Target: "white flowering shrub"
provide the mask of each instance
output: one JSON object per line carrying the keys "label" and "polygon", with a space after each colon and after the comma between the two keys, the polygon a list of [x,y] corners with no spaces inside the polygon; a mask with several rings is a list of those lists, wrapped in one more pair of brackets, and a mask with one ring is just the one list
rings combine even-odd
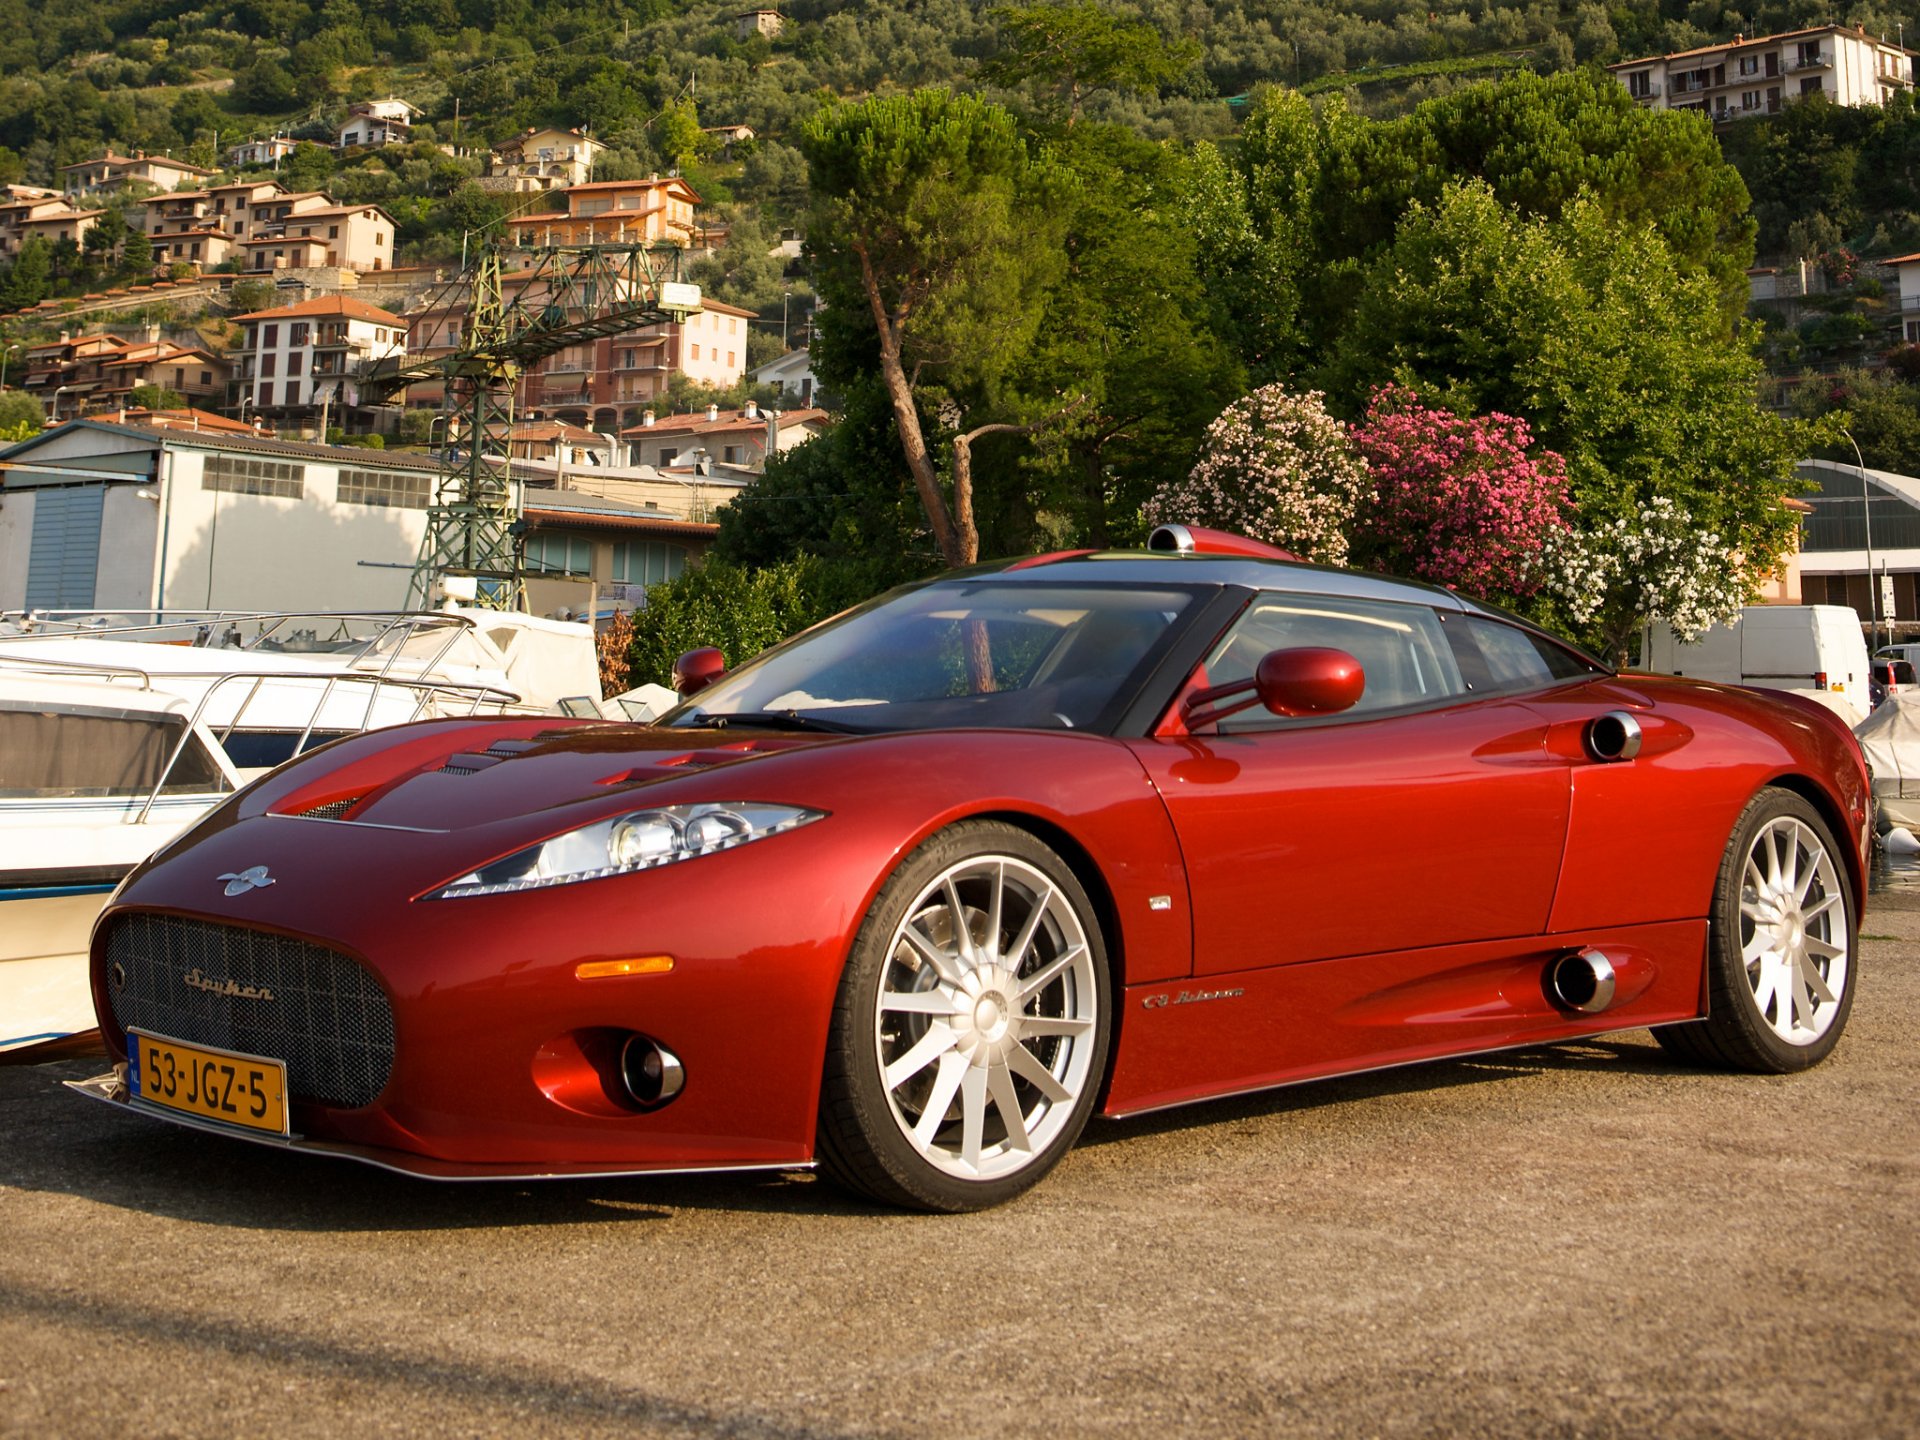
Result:
{"label": "white flowering shrub", "polygon": [[1544,548],[1549,591],[1560,600],[1573,620],[1583,625],[1598,623],[1608,648],[1620,653],[1629,639],[1647,620],[1665,620],[1682,641],[1691,641],[1714,623],[1731,620],[1757,592],[1751,569],[1717,531],[1696,528],[1690,514],[1668,497],[1657,497],[1632,514],[1549,537]]}
{"label": "white flowering shrub", "polygon": [[1370,489],[1369,474],[1341,424],[1325,411],[1322,392],[1292,393],[1279,383],[1263,387],[1228,407],[1206,430],[1200,459],[1189,475],[1158,487],[1143,509],[1149,524],[1186,523],[1232,531],[1284,548],[1303,559],[1332,564],[1347,562],[1349,529],[1360,500]]}

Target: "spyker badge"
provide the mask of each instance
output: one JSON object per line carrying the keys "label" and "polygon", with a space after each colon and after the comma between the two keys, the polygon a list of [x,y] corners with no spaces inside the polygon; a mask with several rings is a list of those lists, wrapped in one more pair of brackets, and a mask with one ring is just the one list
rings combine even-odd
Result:
{"label": "spyker badge", "polygon": [[269,875],[267,866],[259,865],[250,867],[242,871],[223,874],[217,878],[226,882],[224,893],[230,897],[240,895],[254,889],[273,885],[276,881]]}

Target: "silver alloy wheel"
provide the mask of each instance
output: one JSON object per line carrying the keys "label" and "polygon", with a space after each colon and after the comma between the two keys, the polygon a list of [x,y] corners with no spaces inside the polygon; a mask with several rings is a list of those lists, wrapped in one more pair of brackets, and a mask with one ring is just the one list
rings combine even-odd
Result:
{"label": "silver alloy wheel", "polygon": [[889,944],[874,1016],[883,1086],[892,1115],[903,1136],[926,1161],[948,1175],[967,1180],[995,1180],[1025,1169],[1072,1122],[1077,1100],[1091,1083],[1100,978],[1083,919],[1065,894],[1037,867],[1015,856],[992,854],[968,858],[937,875],[908,906]]}
{"label": "silver alloy wheel", "polygon": [[1843,884],[1820,836],[1795,816],[1781,815],[1769,820],[1754,837],[1743,866],[1739,906],[1742,954],[1752,1000],[1763,1022],[1781,1040],[1797,1047],[1818,1042],[1831,1026],[1848,985],[1850,960]]}

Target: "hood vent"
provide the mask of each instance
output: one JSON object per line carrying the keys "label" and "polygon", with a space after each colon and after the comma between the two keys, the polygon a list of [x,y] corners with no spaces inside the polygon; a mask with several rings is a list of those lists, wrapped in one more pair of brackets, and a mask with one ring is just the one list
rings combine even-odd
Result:
{"label": "hood vent", "polygon": [[439,773],[462,775],[473,774],[539,746],[540,740],[536,739],[504,739],[495,742],[484,751],[475,753],[460,753],[450,756],[440,768]]}
{"label": "hood vent", "polygon": [[299,817],[326,820],[337,820],[342,818],[365,796],[353,795],[321,804],[296,812]]}

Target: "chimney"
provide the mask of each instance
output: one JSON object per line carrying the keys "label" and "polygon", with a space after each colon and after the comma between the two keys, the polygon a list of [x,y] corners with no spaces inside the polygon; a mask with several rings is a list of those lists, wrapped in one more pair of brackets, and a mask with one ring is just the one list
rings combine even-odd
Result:
{"label": "chimney", "polygon": [[643,411],[641,421],[642,427],[652,427],[656,422],[656,416],[653,410],[650,408]]}
{"label": "chimney", "polygon": [[757,403],[754,399],[748,399],[745,404],[743,418],[749,420],[754,420],[760,418]]}
{"label": "chimney", "polygon": [[710,404],[707,408],[706,417],[708,423],[717,423],[719,416],[719,409],[717,404]]}

